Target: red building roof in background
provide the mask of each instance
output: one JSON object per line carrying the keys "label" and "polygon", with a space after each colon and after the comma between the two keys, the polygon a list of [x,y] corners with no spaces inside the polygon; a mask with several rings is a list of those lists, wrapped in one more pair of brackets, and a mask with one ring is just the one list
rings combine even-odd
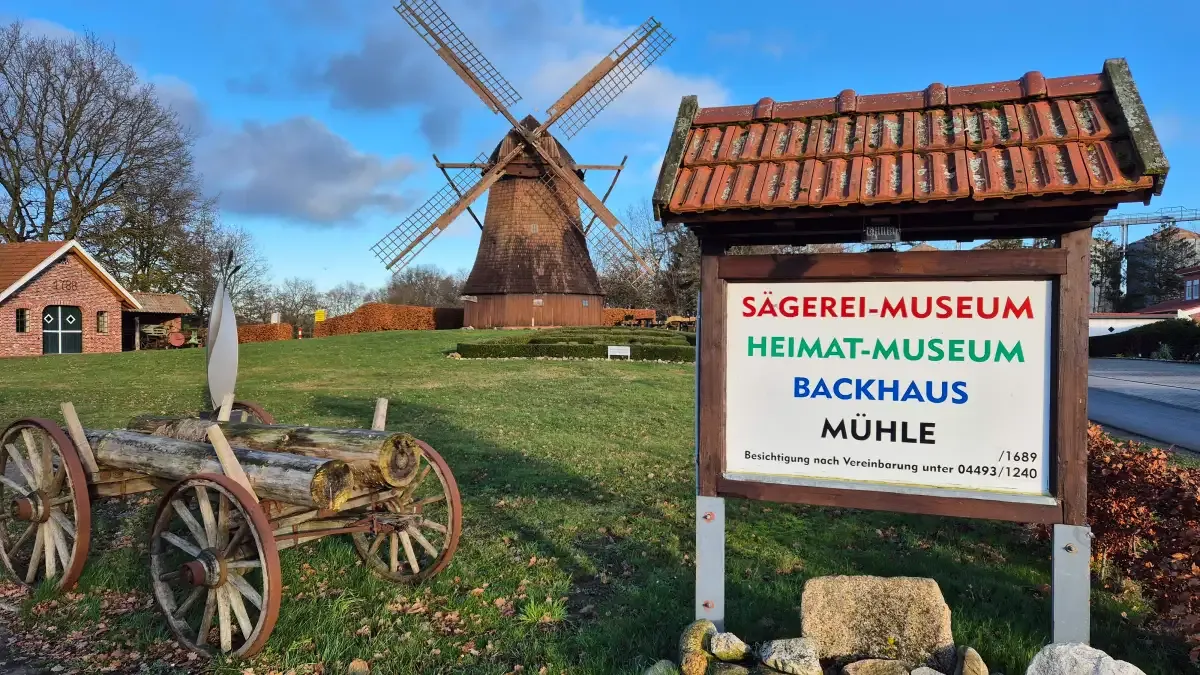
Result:
{"label": "red building roof in background", "polygon": [[695,109],[695,97],[685,98],[654,197],[659,214],[692,214],[737,209],[789,209],[795,211],[842,206],[973,199],[982,200],[1081,193],[1125,193],[1119,201],[1141,201],[1161,191],[1168,167],[1124,60],[1113,59],[1100,74],[1050,78],[1031,71],[1018,80],[966,86],[931,85],[922,91],[861,96],[847,89],[835,97],[786,102],[765,98],[753,105]]}

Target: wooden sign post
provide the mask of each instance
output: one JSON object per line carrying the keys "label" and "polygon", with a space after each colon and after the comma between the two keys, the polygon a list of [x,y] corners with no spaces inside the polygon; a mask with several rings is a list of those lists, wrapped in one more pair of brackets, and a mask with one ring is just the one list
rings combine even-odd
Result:
{"label": "wooden sign post", "polygon": [[[1103,74],[1049,80],[1034,72],[1014,82],[874,96],[845,92],[833,99],[700,109],[694,97],[684,97],[653,200],[659,221],[684,224],[698,237],[701,247],[697,374],[697,617],[724,623],[724,498],[734,498],[1053,525],[1053,638],[1055,642],[1089,641],[1090,533],[1086,520],[1087,326],[1089,312],[1091,227],[1114,205],[1160,194],[1167,166],[1123,60],[1106,61]],[[1038,248],[891,251],[896,240],[968,241],[1039,239]],[[872,244],[862,253],[730,254],[732,246],[838,244]],[[1037,126],[1042,114],[1067,130]]]}

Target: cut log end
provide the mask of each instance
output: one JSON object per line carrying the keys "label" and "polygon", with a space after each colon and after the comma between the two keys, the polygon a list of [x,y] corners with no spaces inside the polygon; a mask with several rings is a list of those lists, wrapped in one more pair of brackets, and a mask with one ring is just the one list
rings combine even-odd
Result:
{"label": "cut log end", "polygon": [[311,484],[311,494],[313,503],[326,510],[339,510],[345,502],[351,498],[353,492],[354,482],[351,467],[344,462],[337,460],[329,460],[314,474]]}
{"label": "cut log end", "polygon": [[381,449],[379,457],[379,468],[385,482],[394,487],[403,487],[412,482],[416,475],[421,454],[421,449],[416,439],[408,433],[399,433],[389,437]]}

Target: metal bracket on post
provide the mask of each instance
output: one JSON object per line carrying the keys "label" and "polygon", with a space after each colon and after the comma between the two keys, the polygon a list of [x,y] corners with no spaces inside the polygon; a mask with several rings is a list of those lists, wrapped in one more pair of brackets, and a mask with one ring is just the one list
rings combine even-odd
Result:
{"label": "metal bracket on post", "polygon": [[696,580],[695,619],[709,619],[716,625],[718,631],[724,631],[725,595],[725,499],[718,497],[697,496],[696,507]]}
{"label": "metal bracket on post", "polygon": [[1090,643],[1090,576],[1091,532],[1089,527],[1057,524],[1052,527],[1052,642],[1057,643]]}

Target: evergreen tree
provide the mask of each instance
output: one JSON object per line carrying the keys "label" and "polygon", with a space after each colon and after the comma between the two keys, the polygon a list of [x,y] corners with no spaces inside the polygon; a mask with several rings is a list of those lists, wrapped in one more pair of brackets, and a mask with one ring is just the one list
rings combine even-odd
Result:
{"label": "evergreen tree", "polygon": [[1183,280],[1178,271],[1185,267],[1196,265],[1199,257],[1195,243],[1170,221],[1159,225],[1149,239],[1145,252],[1129,265],[1128,276],[1140,282],[1140,297],[1130,298],[1144,306],[1182,298],[1184,294]]}

